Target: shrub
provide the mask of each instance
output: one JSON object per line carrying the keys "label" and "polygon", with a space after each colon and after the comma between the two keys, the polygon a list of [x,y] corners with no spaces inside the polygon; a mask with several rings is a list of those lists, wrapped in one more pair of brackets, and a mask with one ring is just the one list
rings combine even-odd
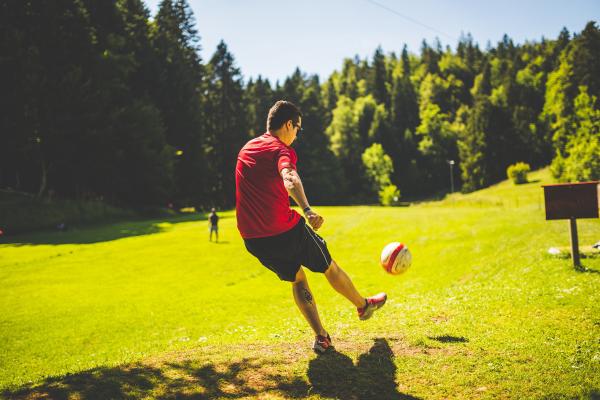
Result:
{"label": "shrub", "polygon": [[134,211],[118,208],[107,204],[99,200],[76,200],[55,198],[51,200],[49,198],[41,199],[23,192],[0,190],[0,228],[9,234],[15,234],[46,229],[56,229],[57,225],[65,223],[68,227],[74,224],[82,224],[102,222],[113,219],[132,218],[138,216]]}
{"label": "shrub", "polygon": [[523,162],[519,162],[510,166],[509,166],[507,170],[507,174],[508,178],[512,180],[516,184],[523,184],[528,182],[527,174],[530,172],[530,168],[529,164]]}
{"label": "shrub", "polygon": [[391,184],[382,188],[379,192],[379,198],[381,205],[385,206],[398,205],[400,198],[400,191],[395,185]]}

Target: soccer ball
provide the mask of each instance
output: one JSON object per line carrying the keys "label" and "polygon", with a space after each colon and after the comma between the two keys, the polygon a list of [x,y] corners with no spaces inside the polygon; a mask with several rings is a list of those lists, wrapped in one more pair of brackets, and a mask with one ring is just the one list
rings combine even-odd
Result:
{"label": "soccer ball", "polygon": [[392,242],[385,246],[381,253],[381,265],[385,271],[393,275],[398,275],[403,273],[410,267],[412,260],[412,256],[408,248],[405,244],[398,242]]}

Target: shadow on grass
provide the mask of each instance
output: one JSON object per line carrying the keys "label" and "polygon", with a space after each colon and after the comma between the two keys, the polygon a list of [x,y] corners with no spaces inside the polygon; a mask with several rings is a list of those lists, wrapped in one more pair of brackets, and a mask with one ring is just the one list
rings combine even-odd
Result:
{"label": "shadow on grass", "polygon": [[468,342],[468,339],[464,337],[459,337],[448,335],[443,335],[439,336],[429,336],[428,338],[432,340],[438,341],[444,343],[464,343]]}
{"label": "shadow on grass", "polygon": [[575,268],[576,271],[582,273],[587,273],[600,274],[600,271],[592,268],[589,268],[582,264],[581,266]]}
{"label": "shadow on grass", "polygon": [[200,399],[253,397],[265,392],[279,393],[292,398],[301,398],[306,396],[309,388],[306,382],[299,377],[287,377],[277,372],[282,367],[279,363],[259,361],[255,359],[244,359],[228,364],[216,364],[190,361],[172,362],[152,366],[139,364],[109,368],[99,368],[58,378],[49,378],[40,385],[24,388],[14,391],[0,393],[0,397],[5,396],[11,399],[70,399],[75,398],[89,400],[158,398],[163,399]]}
{"label": "shadow on grass", "polygon": [[262,397],[267,396],[300,399],[317,395],[342,399],[415,399],[417,398],[397,391],[396,370],[393,353],[386,339],[376,339],[370,350],[360,356],[355,366],[350,357],[334,350],[313,359],[309,362],[307,374],[309,382],[302,373],[289,368],[289,361],[284,359],[266,359],[262,356],[218,363],[192,359],[174,360],[172,356],[168,361],[138,363],[113,367],[102,367],[60,377],[48,378],[40,384],[27,386],[10,391],[0,392],[0,398],[21,399],[78,399],[87,400],[159,398],[164,399],[203,399],[226,398],[230,399]]}
{"label": "shadow on grass", "polygon": [[[122,221],[98,225],[90,225],[79,228],[71,228],[65,231],[42,231],[12,236],[5,236],[0,239],[0,244],[11,244],[16,246],[36,244],[89,244],[109,241],[129,237],[154,234],[167,230],[169,224],[174,224],[193,221],[202,221],[208,218],[202,214],[190,214],[158,219],[154,219],[134,221]],[[199,230],[199,234],[204,232],[203,230]]]}
{"label": "shadow on grass", "polygon": [[307,375],[313,387],[311,393],[317,393],[323,396],[342,399],[417,399],[417,398],[397,391],[396,374],[396,366],[393,359],[394,355],[386,339],[378,338],[367,353],[360,355],[357,365],[353,364],[351,358],[334,350],[326,353],[310,361]]}

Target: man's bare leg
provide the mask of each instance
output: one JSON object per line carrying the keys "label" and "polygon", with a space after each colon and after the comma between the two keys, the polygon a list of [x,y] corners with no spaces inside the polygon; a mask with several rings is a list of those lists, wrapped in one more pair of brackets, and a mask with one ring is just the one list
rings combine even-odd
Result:
{"label": "man's bare leg", "polygon": [[314,298],[309,288],[307,278],[301,266],[296,275],[296,279],[292,284],[294,298],[297,305],[303,315],[315,333],[315,335],[327,336],[327,333],[322,326]]}
{"label": "man's bare leg", "polygon": [[354,286],[348,275],[332,260],[329,268],[325,271],[325,275],[331,285],[337,292],[341,294],[354,304],[358,308],[364,307],[366,299],[360,295],[360,294]]}

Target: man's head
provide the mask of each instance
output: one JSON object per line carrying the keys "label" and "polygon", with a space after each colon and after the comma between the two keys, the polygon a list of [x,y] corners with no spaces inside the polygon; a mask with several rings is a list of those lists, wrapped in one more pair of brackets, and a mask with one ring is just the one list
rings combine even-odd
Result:
{"label": "man's head", "polygon": [[215,208],[211,208],[211,212],[214,213],[216,211]]}
{"label": "man's head", "polygon": [[302,119],[302,114],[296,105],[291,102],[280,100],[273,105],[269,111],[267,122],[267,130],[272,134],[282,140],[286,145],[290,145],[296,138],[301,129]]}

